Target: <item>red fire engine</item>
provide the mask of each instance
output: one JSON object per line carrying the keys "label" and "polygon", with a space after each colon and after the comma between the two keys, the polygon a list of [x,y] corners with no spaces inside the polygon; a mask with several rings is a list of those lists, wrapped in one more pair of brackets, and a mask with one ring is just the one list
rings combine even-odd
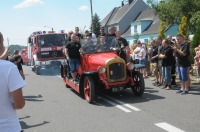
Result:
{"label": "red fire engine", "polygon": [[28,59],[31,61],[29,62],[32,67],[32,70],[35,71],[36,74],[39,75],[42,68],[46,68],[48,69],[54,67],[59,67],[60,65],[64,60],[64,56],[62,52],[62,48],[65,43],[66,43],[67,39],[67,34],[62,31],[60,32],[62,33],[56,33],[53,31],[45,32],[47,31],[36,31],[38,32],[34,32],[29,36],[28,41]]}
{"label": "red fire engine", "polygon": [[28,53],[27,48],[23,48],[20,52],[19,54],[21,55],[23,62],[24,65],[28,65],[29,62],[28,57]]}

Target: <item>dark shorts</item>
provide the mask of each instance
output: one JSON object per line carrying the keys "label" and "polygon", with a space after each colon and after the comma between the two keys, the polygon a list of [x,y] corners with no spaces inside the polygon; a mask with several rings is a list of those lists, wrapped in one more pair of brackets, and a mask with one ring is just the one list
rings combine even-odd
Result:
{"label": "dark shorts", "polygon": [[139,60],[139,64],[145,65],[146,63],[146,58]]}
{"label": "dark shorts", "polygon": [[73,74],[73,72],[77,72],[78,70],[78,68],[80,64],[80,60],[78,59],[69,59],[69,62],[70,70]]}

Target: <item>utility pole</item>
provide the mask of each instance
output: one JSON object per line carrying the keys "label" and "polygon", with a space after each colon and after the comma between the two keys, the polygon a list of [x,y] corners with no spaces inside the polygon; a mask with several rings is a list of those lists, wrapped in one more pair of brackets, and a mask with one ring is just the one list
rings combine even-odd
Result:
{"label": "utility pole", "polygon": [[93,33],[93,13],[92,0],[90,0],[91,13],[91,30]]}

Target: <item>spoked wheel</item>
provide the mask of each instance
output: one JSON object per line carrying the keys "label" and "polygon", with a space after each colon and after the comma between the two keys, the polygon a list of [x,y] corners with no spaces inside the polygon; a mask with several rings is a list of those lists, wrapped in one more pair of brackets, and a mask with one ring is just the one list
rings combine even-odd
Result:
{"label": "spoked wheel", "polygon": [[84,95],[87,102],[92,103],[94,102],[95,94],[95,87],[94,82],[92,78],[93,77],[87,76],[86,76],[84,80]]}
{"label": "spoked wheel", "polygon": [[141,96],[144,92],[145,86],[144,79],[141,73],[137,71],[136,71],[134,72],[133,72],[134,86],[131,87],[131,88],[133,92],[136,96]]}

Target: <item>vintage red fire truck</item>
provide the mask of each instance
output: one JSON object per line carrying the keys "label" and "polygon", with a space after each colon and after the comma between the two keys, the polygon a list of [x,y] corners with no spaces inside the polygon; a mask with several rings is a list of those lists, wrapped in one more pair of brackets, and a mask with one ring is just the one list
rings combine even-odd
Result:
{"label": "vintage red fire truck", "polygon": [[[87,48],[87,51],[82,50],[80,62],[82,62],[81,63],[78,70],[78,74],[77,79],[80,81],[75,83],[73,82],[70,76],[70,72],[69,67],[67,63],[63,63],[61,66],[61,76],[63,79],[66,86],[66,87],[70,87],[85,97],[86,101],[90,103],[92,103],[95,99],[95,97],[96,91],[103,90],[107,90],[115,92],[119,92],[127,88],[131,88],[133,92],[136,96],[141,96],[144,92],[145,86],[143,77],[141,73],[135,70],[134,64],[131,62],[126,63],[123,59],[119,57],[117,51],[118,53],[120,49],[115,48],[115,50],[108,49],[104,50],[99,50],[95,48],[98,44],[95,45],[93,44],[86,45],[85,43],[82,43],[82,49]],[[114,42],[118,42],[116,41],[112,41],[116,38],[111,37],[107,37],[105,40],[105,44],[109,45]],[[103,48],[104,45],[99,46]]]}
{"label": "vintage red fire truck", "polygon": [[35,71],[36,74],[40,74],[41,68],[45,68],[49,69],[53,67],[59,67],[60,65],[64,60],[64,56],[62,52],[62,48],[68,39],[67,38],[67,34],[62,31],[63,32],[57,33],[56,33],[53,31],[45,32],[47,31],[36,31],[38,32],[34,32],[29,36],[28,41],[28,58],[30,61],[30,65],[32,66],[32,70]]}

